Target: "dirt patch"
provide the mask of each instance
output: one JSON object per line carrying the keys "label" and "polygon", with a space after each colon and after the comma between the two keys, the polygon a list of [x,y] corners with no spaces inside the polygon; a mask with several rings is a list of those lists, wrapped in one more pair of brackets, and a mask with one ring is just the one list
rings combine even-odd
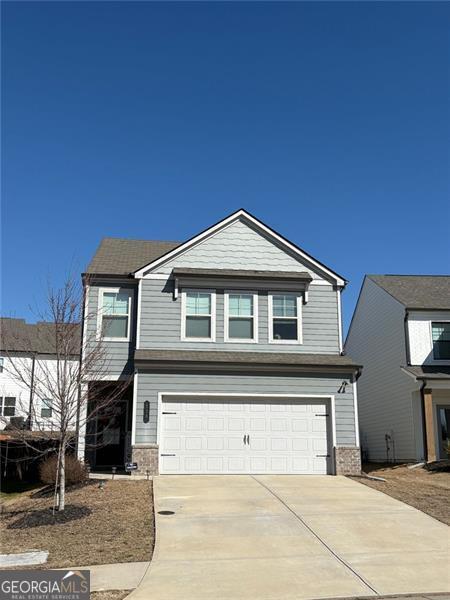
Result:
{"label": "dirt patch", "polygon": [[91,480],[87,484],[69,488],[66,499],[67,512],[52,514],[52,496],[41,492],[30,492],[22,495],[16,501],[3,505],[0,525],[1,553],[20,553],[31,549],[49,551],[48,563],[40,568],[79,566],[123,562],[146,561],[151,559],[154,540],[154,527],[152,485],[150,481],[106,481],[101,489],[99,480]]}
{"label": "dirt patch", "polygon": [[371,475],[385,478],[387,482],[376,481],[359,478],[352,478],[356,481],[385,493],[390,496],[395,498],[424,512],[438,520],[450,525],[450,472],[430,471],[421,467],[411,469],[406,465],[391,465],[370,463],[363,466],[363,472]]}
{"label": "dirt patch", "polygon": [[90,592],[90,600],[123,600],[126,596],[130,594],[132,590],[122,591],[124,590],[117,590],[113,591],[106,591]]}

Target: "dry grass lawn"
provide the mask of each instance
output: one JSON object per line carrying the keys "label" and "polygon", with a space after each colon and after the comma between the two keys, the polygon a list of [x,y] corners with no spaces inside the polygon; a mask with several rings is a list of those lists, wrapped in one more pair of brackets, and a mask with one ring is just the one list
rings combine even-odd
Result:
{"label": "dry grass lawn", "polygon": [[120,480],[104,482],[104,489],[100,489],[98,480],[91,480],[85,484],[69,488],[66,497],[66,510],[60,514],[52,515],[52,497],[39,491],[26,492],[14,501],[3,504],[0,527],[0,543],[1,553],[12,553],[23,552],[31,549],[49,551],[48,561],[44,567],[64,567],[150,560],[153,551],[154,527],[152,484],[148,481],[126,481]]}
{"label": "dry grass lawn", "polygon": [[132,590],[122,591],[124,590],[117,590],[113,591],[106,591],[90,592],[90,600],[123,600],[126,596],[130,594]]}
{"label": "dry grass lawn", "polygon": [[376,489],[424,512],[438,520],[450,525],[450,472],[432,472],[420,467],[412,469],[405,465],[398,465],[366,464],[363,469],[365,473],[375,476],[385,478],[386,482],[358,478],[354,480]]}

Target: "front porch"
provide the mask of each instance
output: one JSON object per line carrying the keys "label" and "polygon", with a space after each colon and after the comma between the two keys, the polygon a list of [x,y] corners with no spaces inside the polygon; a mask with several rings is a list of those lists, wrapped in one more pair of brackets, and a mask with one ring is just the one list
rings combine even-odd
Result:
{"label": "front porch", "polygon": [[[105,397],[115,397],[108,405],[101,408],[88,423],[86,429],[86,442],[85,459],[92,471],[125,473],[125,464],[131,461],[131,440],[133,393],[133,382],[125,387],[122,382],[111,382],[104,390]],[[98,390],[94,395],[97,400],[99,397]],[[89,410],[94,410],[92,405]],[[102,399],[100,394],[100,403]]]}
{"label": "front porch", "polygon": [[426,447],[426,459],[428,463],[443,460],[448,460],[450,457],[450,381],[447,389],[432,387],[424,389],[423,394],[425,435]]}

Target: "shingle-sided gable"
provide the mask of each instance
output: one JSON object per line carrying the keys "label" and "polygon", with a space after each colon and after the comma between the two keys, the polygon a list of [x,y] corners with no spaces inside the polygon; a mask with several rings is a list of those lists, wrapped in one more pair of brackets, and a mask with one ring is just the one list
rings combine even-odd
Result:
{"label": "shingle-sided gable", "polygon": [[317,280],[329,277],[321,267],[313,264],[315,259],[308,260],[307,255],[302,256],[291,250],[283,243],[276,240],[273,236],[264,232],[244,217],[240,217],[202,240],[169,259],[156,265],[154,269],[149,265],[151,272],[168,274],[176,267],[211,269],[217,268],[224,269],[230,269],[275,271],[308,272],[313,279]]}

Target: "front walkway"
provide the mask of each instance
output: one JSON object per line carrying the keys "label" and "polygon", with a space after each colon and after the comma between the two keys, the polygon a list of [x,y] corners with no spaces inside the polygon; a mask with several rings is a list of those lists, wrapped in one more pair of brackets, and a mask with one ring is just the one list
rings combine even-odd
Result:
{"label": "front walkway", "polygon": [[140,585],[129,597],[134,600],[289,600],[419,593],[428,594],[450,591],[448,564],[449,558],[449,528],[417,510],[381,493],[343,477],[311,476],[162,476],[154,479],[155,512],[157,537],[153,560]]}

